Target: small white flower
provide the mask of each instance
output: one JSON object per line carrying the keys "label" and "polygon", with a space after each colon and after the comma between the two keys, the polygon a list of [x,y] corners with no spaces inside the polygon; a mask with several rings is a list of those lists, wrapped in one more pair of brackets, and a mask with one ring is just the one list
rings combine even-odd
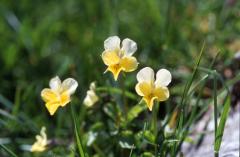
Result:
{"label": "small white flower", "polygon": [[32,145],[31,150],[31,152],[41,152],[45,150],[46,150],[47,147],[46,147],[48,143],[47,138],[46,132],[46,128],[44,127],[42,127],[40,133],[40,135],[37,135],[36,138],[36,142]]}
{"label": "small white flower", "polygon": [[90,88],[87,92],[86,98],[85,96],[83,103],[85,104],[83,105],[86,105],[88,107],[90,107],[94,105],[99,99],[99,98],[96,94],[95,92],[96,86],[95,82],[93,82],[90,84]]}

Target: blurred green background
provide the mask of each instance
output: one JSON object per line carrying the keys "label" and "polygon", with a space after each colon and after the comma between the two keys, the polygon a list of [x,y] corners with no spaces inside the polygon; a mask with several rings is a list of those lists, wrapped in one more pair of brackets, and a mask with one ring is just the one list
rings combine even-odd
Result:
{"label": "blurred green background", "polygon": [[[207,67],[218,51],[221,51],[219,66],[220,71],[231,64],[232,58],[240,48],[240,2],[236,0],[196,0],[192,1],[188,0],[101,0],[97,1],[79,0],[50,0],[23,0],[19,1],[7,0],[0,0],[0,105],[1,109],[0,120],[0,137],[3,142],[10,141],[9,147],[21,155],[26,153],[18,147],[22,144],[32,144],[35,135],[44,124],[50,137],[69,137],[71,123],[70,116],[59,116],[70,113],[67,108],[59,111],[58,116],[50,117],[39,94],[43,88],[48,86],[48,81],[57,74],[63,79],[70,77],[76,78],[80,85],[74,98],[76,104],[80,105],[91,81],[97,81],[98,86],[107,85],[116,85],[112,78],[111,74],[103,74],[106,68],[101,59],[101,54],[103,50],[103,43],[106,38],[112,35],[118,35],[121,39],[129,38],[137,42],[138,49],[135,55],[140,63],[138,70],[126,76],[126,85],[135,94],[134,87],[136,82],[135,75],[139,69],[145,66],[151,66],[156,70],[164,67],[172,71],[174,77],[175,95],[181,95],[182,88],[191,69],[204,41],[206,42],[203,64]],[[57,154],[61,154],[69,151],[59,150]],[[95,118],[87,117],[92,124]]]}

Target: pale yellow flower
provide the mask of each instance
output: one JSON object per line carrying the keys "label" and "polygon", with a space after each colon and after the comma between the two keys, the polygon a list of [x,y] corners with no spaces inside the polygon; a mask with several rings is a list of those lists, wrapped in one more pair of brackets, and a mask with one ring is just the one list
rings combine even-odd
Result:
{"label": "pale yellow flower", "polygon": [[83,105],[86,105],[88,107],[90,107],[94,105],[99,99],[99,98],[96,94],[95,92],[96,86],[95,82],[93,82],[90,84],[90,88],[87,92],[86,98],[85,96],[83,103],[85,104]]}
{"label": "pale yellow flower", "polygon": [[56,77],[52,78],[49,83],[50,88],[46,88],[41,91],[41,96],[43,100],[44,100],[46,104],[45,104],[51,116],[52,115],[53,115],[60,106],[63,107],[68,103],[72,100],[71,99],[70,96],[74,93],[78,85],[77,81],[71,78],[68,78],[62,82],[61,81],[57,75]]}
{"label": "pale yellow flower", "polygon": [[48,144],[46,132],[46,128],[44,127],[42,127],[40,133],[41,134],[36,136],[36,141],[31,147],[31,152],[41,152],[47,149],[47,144]]}
{"label": "pale yellow flower", "polygon": [[131,56],[136,52],[137,48],[137,44],[132,40],[127,38],[122,41],[122,46],[120,49],[120,38],[117,36],[111,36],[104,41],[104,47],[105,49],[103,53],[102,52],[102,57],[104,64],[108,66],[107,71],[113,72],[112,73],[116,81],[118,77],[120,72],[122,71],[127,72],[131,72],[135,70],[137,68],[138,64],[138,63],[135,57]]}
{"label": "pale yellow flower", "polygon": [[171,74],[168,70],[164,69],[160,69],[157,73],[156,76],[156,81],[154,75],[154,71],[149,67],[145,67],[138,72],[137,77],[138,82],[135,88],[136,91],[138,95],[142,96],[144,101],[145,101],[150,111],[152,111],[154,100],[160,101],[164,101],[168,99],[169,97],[169,91],[167,87],[168,85],[171,81]]}

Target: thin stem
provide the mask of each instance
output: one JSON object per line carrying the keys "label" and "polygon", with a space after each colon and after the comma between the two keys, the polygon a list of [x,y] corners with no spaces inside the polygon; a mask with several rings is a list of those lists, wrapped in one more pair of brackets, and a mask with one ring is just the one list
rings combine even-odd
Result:
{"label": "thin stem", "polygon": [[214,84],[213,82],[214,88],[214,92],[213,90],[214,94],[214,123],[215,133],[215,137],[216,139],[217,125],[217,115],[218,117],[217,110],[217,80],[215,74],[214,77]]}
{"label": "thin stem", "polygon": [[79,133],[79,128],[76,122],[76,117],[74,111],[72,103],[70,106],[71,106],[71,114],[73,122],[75,135],[76,137],[77,144],[79,152],[79,154],[81,157],[85,157],[85,156],[81,140]]}
{"label": "thin stem", "polygon": [[156,157],[158,152],[157,149],[157,144],[158,146],[157,141],[158,137],[157,136],[158,132],[157,123],[157,119],[158,115],[157,112],[158,114],[159,105],[157,102],[155,105],[154,103],[153,110],[152,125],[153,132],[155,139],[155,147],[154,145],[155,149],[155,155]]}
{"label": "thin stem", "polygon": [[130,152],[129,157],[133,156],[132,155],[133,150],[134,148],[134,144],[133,144]]}
{"label": "thin stem", "polygon": [[123,75],[120,80],[120,83],[122,91],[123,106],[123,109],[124,113],[126,119],[127,117],[128,109],[127,98],[126,100],[126,95],[125,80]]}
{"label": "thin stem", "polygon": [[[213,81],[214,89],[214,96],[213,94],[214,98],[214,130],[215,140],[217,137],[217,115],[218,117],[217,110],[217,82],[216,75],[214,75],[214,82]],[[217,157],[218,157],[218,152],[214,152],[214,156]],[[216,73],[214,70],[214,74]]]}
{"label": "thin stem", "polygon": [[16,157],[18,156],[14,153],[8,148],[2,144],[0,144],[0,148],[1,148],[7,152],[11,157]]}

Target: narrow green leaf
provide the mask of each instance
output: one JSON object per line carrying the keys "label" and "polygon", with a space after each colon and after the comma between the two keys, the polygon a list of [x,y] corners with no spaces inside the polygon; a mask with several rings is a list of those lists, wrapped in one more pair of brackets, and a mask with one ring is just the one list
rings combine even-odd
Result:
{"label": "narrow green leaf", "polygon": [[196,76],[199,65],[202,57],[204,48],[205,46],[205,42],[204,42],[199,55],[194,67],[194,70],[192,76],[187,83],[184,89],[181,101],[181,105],[185,104],[184,103],[184,101],[188,93],[188,91],[189,91],[194,79]]}
{"label": "narrow green leaf", "polygon": [[213,85],[214,87],[213,92],[214,100],[213,98],[214,102],[214,131],[215,137],[216,139],[217,127],[217,120],[218,116],[217,109],[217,79],[215,74],[214,76]]}
{"label": "narrow green leaf", "polygon": [[130,152],[129,157],[132,157],[132,153],[134,148],[134,144],[133,144]]}
{"label": "narrow green leaf", "polygon": [[144,102],[143,104],[141,100],[139,103],[130,109],[127,115],[127,123],[129,123],[137,117],[138,117],[139,114],[146,109],[146,106]]}
{"label": "narrow green leaf", "polygon": [[155,137],[153,133],[151,131],[147,130],[146,131],[145,130],[143,134],[144,136],[144,137],[149,143],[154,144],[155,144]]}
{"label": "narrow green leaf", "polygon": [[[181,98],[180,107],[180,112],[177,124],[179,124],[178,125],[175,131],[176,135],[177,138],[181,141],[183,141],[185,137],[184,136],[183,126],[185,122],[186,108],[185,103],[194,79],[196,79],[195,78],[197,74],[198,68],[200,64],[202,58],[204,47],[205,49],[205,42],[204,42],[201,49],[200,53],[196,62],[195,63],[194,69],[192,75],[189,79],[184,88],[183,94]],[[177,144],[172,147],[171,153],[175,154],[176,156],[176,148],[180,149],[181,143],[183,142],[180,142],[177,146]]]}
{"label": "narrow green leaf", "polygon": [[0,147],[4,150],[12,157],[16,157],[18,156],[14,153],[12,151],[2,144],[0,144]]}
{"label": "narrow green leaf", "polygon": [[204,42],[199,55],[197,60],[195,64],[193,73],[191,77],[188,81],[186,85],[185,86],[181,100],[180,107],[181,110],[180,117],[178,125],[179,125],[178,130],[179,131],[181,131],[183,126],[184,120],[185,108],[184,103],[185,105],[185,101],[187,97],[189,91],[194,79],[196,76],[198,69],[203,53],[204,48],[205,46],[205,42]]}
{"label": "narrow green leaf", "polygon": [[[111,87],[100,87],[96,88],[96,91],[103,92],[109,92],[119,94],[123,95],[121,94],[123,94],[123,90],[117,88]],[[136,100],[137,100],[137,99],[136,95],[128,91],[125,91],[125,96],[131,99]]]}
{"label": "narrow green leaf", "polygon": [[83,148],[79,134],[78,128],[76,122],[76,118],[73,107],[71,104],[71,113],[74,125],[74,131],[76,139],[79,152],[79,153],[81,157],[85,157],[85,156]]}
{"label": "narrow green leaf", "polygon": [[225,124],[227,119],[230,108],[230,96],[228,96],[227,99],[224,104],[223,111],[221,115],[219,124],[217,130],[215,141],[214,146],[214,150],[217,154],[218,153],[221,145],[223,133],[224,133]]}

